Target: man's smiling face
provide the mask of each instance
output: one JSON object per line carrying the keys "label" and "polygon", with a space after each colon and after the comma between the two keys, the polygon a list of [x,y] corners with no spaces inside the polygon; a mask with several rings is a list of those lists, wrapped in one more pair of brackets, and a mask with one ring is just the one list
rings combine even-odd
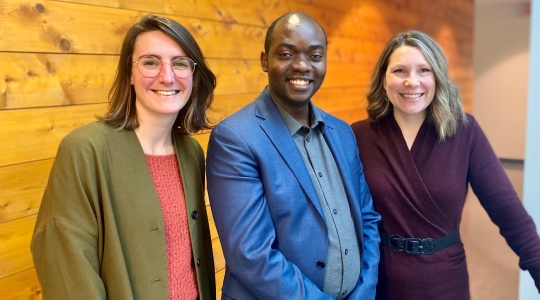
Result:
{"label": "man's smiling face", "polygon": [[293,14],[278,21],[274,29],[268,53],[262,53],[261,60],[263,71],[268,72],[269,84],[269,91],[273,99],[285,107],[295,107],[307,105],[312,97],[318,90],[322,84],[326,73],[326,48],[327,42],[325,34],[321,27],[314,21],[297,14]]}

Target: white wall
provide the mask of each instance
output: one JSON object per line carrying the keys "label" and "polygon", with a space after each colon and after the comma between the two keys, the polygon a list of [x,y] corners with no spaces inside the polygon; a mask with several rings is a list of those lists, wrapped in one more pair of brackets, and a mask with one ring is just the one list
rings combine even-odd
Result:
{"label": "white wall", "polygon": [[[525,206],[535,221],[539,233],[540,223],[540,84],[540,12],[540,0],[533,0],[531,9],[530,62],[530,66],[528,96],[527,123],[525,158],[524,191],[523,200]],[[540,299],[540,296],[529,274],[522,271],[520,278],[519,300],[527,300]]]}
{"label": "white wall", "polygon": [[473,114],[485,132],[499,158],[524,160],[525,128],[529,59],[529,39],[530,17],[524,13],[524,4],[517,2],[507,2],[503,3],[483,1],[475,6],[474,58]]}

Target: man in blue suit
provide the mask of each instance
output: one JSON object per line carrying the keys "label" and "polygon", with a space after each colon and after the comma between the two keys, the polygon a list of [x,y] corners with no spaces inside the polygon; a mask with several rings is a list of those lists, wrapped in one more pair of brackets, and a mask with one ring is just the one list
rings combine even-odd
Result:
{"label": "man in blue suit", "polygon": [[267,31],[264,51],[261,55],[262,70],[268,73],[269,84],[254,101],[216,126],[211,135],[207,155],[208,190],[212,211],[226,261],[226,271],[222,291],[222,299],[374,299],[377,279],[380,241],[377,227],[381,217],[373,210],[372,199],[365,180],[356,142],[350,127],[344,122],[321,111],[311,103],[311,98],[321,86],[326,73],[327,38],[321,26],[308,15],[301,13],[289,13],[275,20]]}

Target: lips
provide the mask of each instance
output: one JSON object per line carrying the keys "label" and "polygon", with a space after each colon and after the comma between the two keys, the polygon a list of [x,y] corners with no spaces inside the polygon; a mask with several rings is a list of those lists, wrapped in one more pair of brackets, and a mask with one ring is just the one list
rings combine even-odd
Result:
{"label": "lips", "polygon": [[163,90],[154,90],[152,91],[160,95],[167,96],[175,95],[175,94],[179,93],[179,90],[171,90],[167,91]]}

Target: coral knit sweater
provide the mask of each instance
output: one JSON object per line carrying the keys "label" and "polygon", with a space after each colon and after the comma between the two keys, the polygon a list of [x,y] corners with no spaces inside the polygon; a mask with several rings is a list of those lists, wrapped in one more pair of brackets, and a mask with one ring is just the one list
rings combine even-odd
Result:
{"label": "coral knit sweater", "polygon": [[192,256],[192,251],[189,230],[187,220],[187,215],[185,198],[179,169],[177,159],[175,154],[165,155],[150,155],[146,154],[146,157],[154,184],[161,206],[165,227],[168,269],[168,281],[169,299],[196,299],[198,296],[198,290],[195,271]]}

